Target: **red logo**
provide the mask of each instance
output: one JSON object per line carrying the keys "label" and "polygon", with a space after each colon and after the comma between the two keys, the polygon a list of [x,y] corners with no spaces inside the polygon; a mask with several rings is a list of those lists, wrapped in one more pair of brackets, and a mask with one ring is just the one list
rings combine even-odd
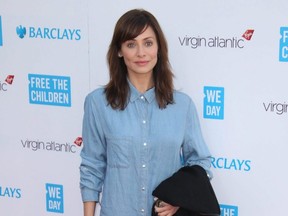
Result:
{"label": "red logo", "polygon": [[77,137],[74,142],[74,144],[78,145],[76,146],[81,146],[83,141],[82,138],[83,137]]}
{"label": "red logo", "polygon": [[14,75],[8,75],[5,80],[5,82],[6,82],[11,85],[12,84],[14,79]]}
{"label": "red logo", "polygon": [[244,34],[243,33],[242,37],[249,41],[249,39],[250,41],[253,35],[254,31],[255,30],[249,29],[247,30],[246,30]]}

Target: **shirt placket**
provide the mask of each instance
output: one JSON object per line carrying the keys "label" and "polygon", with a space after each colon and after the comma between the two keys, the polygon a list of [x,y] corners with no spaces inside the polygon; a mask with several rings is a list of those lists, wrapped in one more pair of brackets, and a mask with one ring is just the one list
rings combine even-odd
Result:
{"label": "shirt placket", "polygon": [[147,215],[148,210],[147,207],[147,190],[148,174],[149,170],[148,157],[148,147],[149,143],[148,136],[149,121],[148,116],[148,103],[144,95],[141,95],[139,100],[138,107],[138,111],[140,116],[141,132],[140,154],[140,172],[141,176],[140,183],[140,189],[139,187],[140,193],[140,210],[142,216]]}

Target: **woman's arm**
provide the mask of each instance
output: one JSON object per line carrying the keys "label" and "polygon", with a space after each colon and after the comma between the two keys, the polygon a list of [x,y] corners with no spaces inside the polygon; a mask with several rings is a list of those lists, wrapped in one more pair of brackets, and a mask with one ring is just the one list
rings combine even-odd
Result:
{"label": "woman's arm", "polygon": [[210,171],[211,163],[211,155],[202,135],[200,124],[196,108],[192,100],[191,99],[187,115],[187,121],[185,134],[183,146],[183,153],[185,166],[199,165],[203,167],[206,171],[210,179],[211,177],[212,179],[212,172]]}
{"label": "woman's arm", "polygon": [[86,201],[88,202],[83,202],[84,216],[94,216],[96,208],[96,202],[92,201]]}

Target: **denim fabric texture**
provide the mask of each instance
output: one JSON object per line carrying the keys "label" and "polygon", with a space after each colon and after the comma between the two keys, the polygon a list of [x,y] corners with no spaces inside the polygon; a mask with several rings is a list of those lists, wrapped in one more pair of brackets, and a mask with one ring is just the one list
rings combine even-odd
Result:
{"label": "denim fabric texture", "polygon": [[160,109],[155,98],[155,88],[151,89],[142,94],[130,82],[130,98],[126,110],[113,110],[107,103],[103,88],[98,88],[86,96],[84,107],[83,130],[83,148],[80,155],[82,160],[80,167],[80,188],[83,201],[97,201],[101,206],[101,216],[150,216],[152,206],[154,201],[152,192],[159,183],[170,176],[183,166],[200,165],[211,175],[210,169],[211,163],[211,155],[203,139],[196,109],[192,99],[187,95],[178,91],[174,91],[174,97],[175,103],[169,105],[164,109]]}

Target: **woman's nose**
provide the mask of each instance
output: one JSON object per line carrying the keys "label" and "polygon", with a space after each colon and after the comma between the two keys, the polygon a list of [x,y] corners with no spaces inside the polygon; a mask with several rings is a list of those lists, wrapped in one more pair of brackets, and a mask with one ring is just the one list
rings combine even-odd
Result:
{"label": "woman's nose", "polygon": [[138,57],[142,57],[145,56],[145,50],[143,46],[141,45],[140,44],[137,48],[137,55]]}

